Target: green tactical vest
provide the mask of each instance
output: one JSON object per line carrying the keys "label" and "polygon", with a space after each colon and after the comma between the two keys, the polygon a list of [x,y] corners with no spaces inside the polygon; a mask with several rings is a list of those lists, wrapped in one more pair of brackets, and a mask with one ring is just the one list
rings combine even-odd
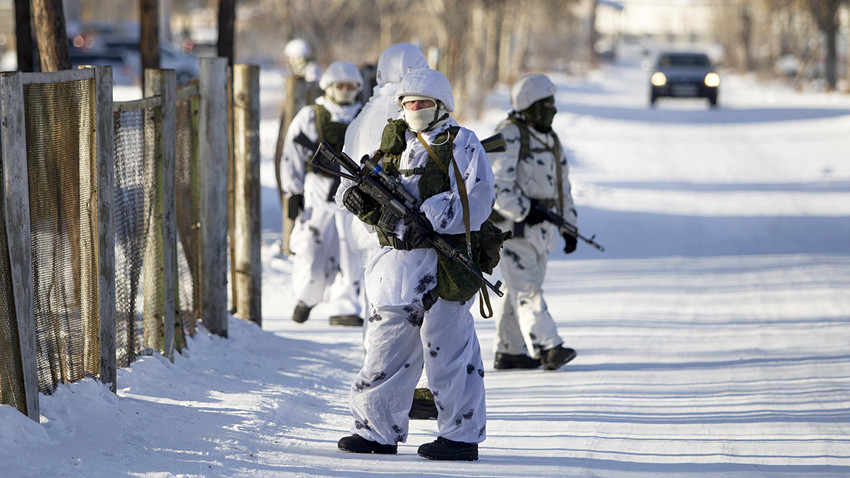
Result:
{"label": "green tactical vest", "polygon": [[[466,301],[472,299],[481,286],[481,282],[476,275],[469,271],[457,262],[442,254],[438,254],[437,284],[430,297],[424,299],[428,308],[437,297],[450,301]],[[388,174],[408,176],[421,175],[417,184],[420,202],[451,189],[450,179],[447,173],[429,156],[424,168],[409,170],[398,169],[403,152],[403,148],[401,152],[384,154],[384,169]],[[460,127],[454,126],[437,136],[433,144],[429,145],[444,165],[450,165],[452,160],[452,145]],[[462,251],[467,252],[466,234],[445,235],[452,243]],[[393,246],[392,231],[377,227],[379,242],[385,246]],[[471,249],[474,259],[479,257],[480,244],[478,231],[471,231]],[[396,124],[390,123],[386,128],[395,128]],[[456,214],[463,214],[459,209]]]}
{"label": "green tactical vest", "polygon": [[[331,114],[323,105],[317,104],[313,105],[317,134],[317,145],[323,141],[327,142],[335,152],[342,152],[344,143],[345,135],[348,125],[345,123],[335,122],[331,121]],[[308,160],[306,168],[307,172],[316,172],[320,174],[326,174],[313,169],[312,163]]]}

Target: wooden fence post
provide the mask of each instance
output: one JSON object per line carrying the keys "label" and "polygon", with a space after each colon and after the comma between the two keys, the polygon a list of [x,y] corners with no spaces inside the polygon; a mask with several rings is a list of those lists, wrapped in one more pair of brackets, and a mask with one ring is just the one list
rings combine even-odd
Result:
{"label": "wooden fence post", "polygon": [[228,136],[227,87],[227,58],[200,58],[200,109],[199,146],[201,197],[201,274],[203,323],[210,332],[227,337],[227,250],[227,206]]}
{"label": "wooden fence post", "polygon": [[145,96],[159,95],[161,99],[160,107],[161,115],[157,120],[156,134],[159,140],[161,163],[156,168],[159,187],[156,194],[156,208],[152,217],[158,216],[162,222],[149,229],[149,234],[161,235],[161,263],[156,264],[155,268],[149,268],[148,255],[145,259],[145,269],[160,276],[161,283],[159,291],[162,295],[155,306],[162,320],[156,319],[157,312],[149,323],[155,323],[158,330],[148,332],[148,323],[145,324],[145,335],[150,341],[157,340],[156,346],[168,359],[173,361],[175,322],[175,291],[176,283],[174,274],[176,254],[175,171],[175,147],[176,75],[173,70],[160,70],[146,69],[145,74]]}
{"label": "wooden fence post", "polygon": [[261,230],[259,125],[260,121],[259,86],[259,76],[260,70],[258,66],[238,64],[234,66],[234,144],[235,166],[235,226],[233,236],[233,244],[235,248],[235,260],[233,266],[237,290],[236,299],[236,314],[241,318],[262,325],[261,296],[261,278],[262,274],[261,253]]}
{"label": "wooden fence post", "polygon": [[17,330],[21,357],[24,398],[27,417],[39,422],[36,328],[34,308],[30,217],[25,124],[22,81],[20,72],[0,73],[0,121],[3,125],[0,137],[0,152],[2,152],[3,196],[1,200],[5,201],[5,219]]}
{"label": "wooden fence post", "polygon": [[114,161],[113,94],[112,66],[95,67],[96,101],[96,154],[97,160],[96,169],[98,197],[96,206],[97,213],[98,295],[100,354],[100,374],[102,383],[107,384],[112,392],[116,392],[117,361],[116,354],[116,317],[114,206]]}

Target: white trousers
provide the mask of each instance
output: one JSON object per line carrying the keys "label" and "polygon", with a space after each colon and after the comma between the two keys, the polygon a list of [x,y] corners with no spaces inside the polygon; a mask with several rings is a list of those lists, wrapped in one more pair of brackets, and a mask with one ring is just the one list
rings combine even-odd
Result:
{"label": "white trousers", "polygon": [[404,306],[372,306],[364,344],[366,351],[363,365],[350,392],[350,405],[354,420],[352,431],[367,439],[384,444],[394,444],[407,441],[409,413],[414,391],[423,366],[439,412],[438,423],[439,435],[450,440],[471,443],[481,443],[485,438],[486,413],[483,368],[479,344],[470,310],[473,301],[451,302],[440,299],[426,312],[420,303]]}
{"label": "white trousers", "polygon": [[530,242],[524,239],[510,239],[504,243],[499,266],[503,275],[506,291],[501,310],[495,310],[495,333],[494,353],[527,354],[537,358],[541,350],[555,347],[563,343],[543,296],[542,288],[548,261],[548,251],[538,249]]}
{"label": "white trousers", "polygon": [[296,299],[311,307],[316,305],[326,299],[329,306],[328,315],[360,315],[362,308],[360,298],[363,281],[363,265],[360,252],[353,247],[350,238],[351,222],[353,216],[336,208],[335,203],[326,202],[307,205],[296,222],[291,236],[290,247],[293,252],[292,290]]}

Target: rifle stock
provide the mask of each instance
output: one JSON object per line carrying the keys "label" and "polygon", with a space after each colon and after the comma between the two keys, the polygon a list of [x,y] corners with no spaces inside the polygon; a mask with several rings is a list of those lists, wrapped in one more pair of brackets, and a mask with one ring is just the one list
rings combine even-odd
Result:
{"label": "rifle stock", "polygon": [[[349,157],[343,153],[337,153],[324,141],[319,144],[311,161],[315,167],[327,173],[351,180],[363,191],[374,199],[383,207],[389,208],[397,217],[402,218],[415,214],[420,214],[418,201],[408,192],[398,180],[385,173],[379,163],[381,152],[370,158],[365,156],[362,165],[358,165]],[[468,270],[476,275],[479,280],[500,297],[505,295],[500,289],[501,280],[494,284],[487,280],[468,256],[455,246],[442,234],[433,232],[426,240],[440,253],[458,262]],[[337,164],[340,168],[332,167]]]}
{"label": "rifle stock", "polygon": [[556,214],[544,206],[537,203],[536,209],[545,216],[545,220],[557,226],[562,234],[564,233],[581,240],[597,249],[601,252],[605,250],[604,246],[595,242],[595,234],[589,238],[587,238],[581,235],[576,227],[570,224],[562,217]]}
{"label": "rifle stock", "polygon": [[480,141],[484,148],[485,152],[489,153],[494,152],[506,152],[506,141],[502,133],[497,133],[493,135]]}

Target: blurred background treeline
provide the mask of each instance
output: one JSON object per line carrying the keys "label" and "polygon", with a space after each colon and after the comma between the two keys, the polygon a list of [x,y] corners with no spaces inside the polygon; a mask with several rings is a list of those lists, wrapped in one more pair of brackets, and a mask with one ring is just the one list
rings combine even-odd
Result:
{"label": "blurred background treeline", "polygon": [[[391,43],[405,41],[419,45],[432,65],[450,77],[461,107],[474,116],[485,94],[498,84],[508,84],[527,71],[562,71],[581,75],[601,63],[627,55],[651,56],[657,49],[672,45],[707,50],[720,67],[793,82],[797,87],[848,92],[848,28],[850,24],[850,0],[427,0],[229,0],[236,7],[233,22],[233,54],[235,62],[260,64],[265,67],[284,67],[283,46],[292,38],[303,38],[313,46],[317,62],[323,66],[340,59],[359,64],[374,63],[382,50]],[[160,44],[171,45],[193,55],[215,55],[218,38],[221,0],[157,0]],[[61,0],[69,37],[86,32],[93,38],[98,30],[110,27],[138,38],[141,0]],[[0,51],[14,51],[15,27],[14,4],[29,0],[0,0]],[[33,5],[49,0],[32,0]]]}

